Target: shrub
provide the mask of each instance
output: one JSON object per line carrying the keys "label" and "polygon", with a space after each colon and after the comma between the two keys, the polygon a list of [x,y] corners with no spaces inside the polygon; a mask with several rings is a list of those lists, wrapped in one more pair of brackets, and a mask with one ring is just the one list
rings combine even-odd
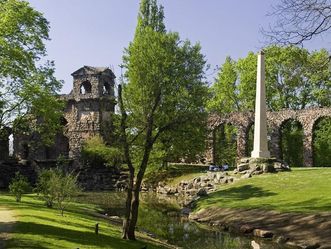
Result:
{"label": "shrub", "polygon": [[62,173],[64,172],[56,168],[51,175],[49,182],[49,194],[54,200],[56,204],[58,209],[61,211],[61,215],[63,216],[64,211],[71,199],[80,192],[80,189],[77,183],[77,181],[78,175],[74,175],[73,173]]}
{"label": "shrub", "polygon": [[36,189],[35,189],[39,196],[45,201],[45,205],[50,208],[52,208],[54,203],[55,197],[51,191],[50,186],[51,180],[54,176],[55,172],[53,169],[42,169],[38,174],[37,184],[36,185]]}
{"label": "shrub", "polygon": [[57,168],[55,169],[45,169],[41,170],[38,176],[36,191],[41,197],[45,202],[45,206],[52,208],[55,203],[57,207],[61,212],[62,217],[66,207],[73,197],[79,193],[80,189],[77,183],[77,177],[79,176],[72,173],[66,173],[63,169]]}
{"label": "shrub", "polygon": [[83,146],[82,153],[82,157],[86,164],[92,166],[108,165],[113,166],[119,166],[121,165],[123,160],[123,156],[122,152],[119,148],[107,146],[103,140],[100,136],[94,136],[86,141]]}
{"label": "shrub", "polygon": [[15,176],[12,180],[9,186],[10,193],[12,193],[15,197],[17,202],[20,202],[21,200],[22,195],[30,190],[30,185],[26,177],[22,175],[18,172],[16,172]]}

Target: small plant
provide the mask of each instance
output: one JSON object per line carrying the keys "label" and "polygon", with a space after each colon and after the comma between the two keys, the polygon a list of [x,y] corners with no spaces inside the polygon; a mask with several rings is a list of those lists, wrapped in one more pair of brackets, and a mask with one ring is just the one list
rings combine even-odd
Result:
{"label": "small plant", "polygon": [[12,180],[9,186],[10,193],[12,193],[15,197],[17,202],[20,202],[21,200],[22,195],[30,190],[30,185],[26,177],[22,175],[18,172],[16,172],[15,176]]}
{"label": "small plant", "polygon": [[85,142],[83,146],[82,153],[82,157],[85,162],[85,164],[94,167],[103,166],[101,165],[110,166],[119,166],[122,164],[123,160],[123,154],[120,148],[107,146],[106,144],[100,136],[95,136],[85,141]]}
{"label": "small plant", "polygon": [[45,169],[41,170],[38,176],[36,191],[45,202],[45,205],[51,209],[55,204],[60,211],[62,216],[67,205],[71,200],[73,196],[77,195],[80,189],[77,183],[77,176],[70,172],[66,173],[62,168],[58,168],[54,169]]}
{"label": "small plant", "polygon": [[36,189],[35,190],[41,198],[42,199],[45,201],[45,205],[50,208],[52,208],[55,200],[55,196],[54,195],[50,190],[50,185],[51,181],[50,180],[54,177],[55,171],[52,169],[43,169],[39,172],[38,176]]}
{"label": "small plant", "polygon": [[63,173],[61,170],[57,169],[58,170],[54,170],[54,174],[52,174],[50,179],[49,182],[49,195],[53,197],[58,209],[60,210],[62,217],[67,204],[71,201],[72,197],[73,197],[79,193],[80,189],[77,183],[77,177],[79,176],[72,174],[74,173]]}

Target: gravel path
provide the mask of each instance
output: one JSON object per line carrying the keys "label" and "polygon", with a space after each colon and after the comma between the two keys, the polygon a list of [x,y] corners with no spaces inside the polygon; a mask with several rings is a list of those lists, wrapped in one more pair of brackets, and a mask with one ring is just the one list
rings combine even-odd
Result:
{"label": "gravel path", "polygon": [[15,216],[12,210],[8,209],[9,208],[1,207],[0,205],[0,249],[5,248],[5,244],[6,240],[10,237],[10,233],[14,224],[16,220]]}

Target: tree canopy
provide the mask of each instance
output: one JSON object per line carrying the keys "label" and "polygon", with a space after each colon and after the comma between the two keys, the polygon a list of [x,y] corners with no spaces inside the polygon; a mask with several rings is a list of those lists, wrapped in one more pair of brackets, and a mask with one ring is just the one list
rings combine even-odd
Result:
{"label": "tree canopy", "polygon": [[[299,109],[303,109],[307,107],[320,106],[331,106],[331,80],[330,63],[326,63],[330,55],[328,51],[324,49],[317,51],[310,52],[306,49],[293,46],[282,47],[278,46],[270,46],[264,49],[266,56],[266,84],[267,94],[266,99],[269,110],[276,111],[284,108]],[[220,70],[217,79],[211,89],[212,98],[209,100],[208,105],[210,111],[228,112],[237,111],[254,110],[256,73],[256,54],[250,52],[245,58],[241,58],[236,62],[231,59],[227,58]]]}
{"label": "tree canopy", "polygon": [[[122,117],[122,134],[125,159],[129,167],[131,175],[128,192],[127,213],[123,231],[125,238],[134,239],[134,230],[137,220],[139,200],[139,191],[151,154],[155,152],[155,148],[163,147],[164,153],[170,155],[171,148],[191,146],[190,142],[179,145],[180,141],[183,137],[188,138],[186,129],[198,129],[205,121],[206,115],[204,107],[207,96],[207,86],[204,75],[205,60],[199,44],[192,45],[189,41],[182,41],[177,33],[167,32],[163,21],[164,17],[162,6],[158,6],[156,0],[141,0],[137,26],[134,39],[125,52],[123,63],[126,70],[123,81],[123,95],[121,85],[119,89],[119,101]],[[132,193],[133,189],[133,198],[131,201]],[[157,142],[159,146],[155,146]]]}
{"label": "tree canopy", "polygon": [[[16,126],[27,127],[41,133],[47,142],[51,141],[50,137],[57,130],[59,122],[60,112],[62,106],[55,94],[61,87],[62,83],[56,80],[53,75],[54,71],[54,62],[45,61],[46,52],[45,41],[49,39],[49,24],[42,14],[31,7],[28,2],[19,0],[1,0],[0,3],[0,128],[7,126]],[[32,122],[38,119],[38,122]]]}

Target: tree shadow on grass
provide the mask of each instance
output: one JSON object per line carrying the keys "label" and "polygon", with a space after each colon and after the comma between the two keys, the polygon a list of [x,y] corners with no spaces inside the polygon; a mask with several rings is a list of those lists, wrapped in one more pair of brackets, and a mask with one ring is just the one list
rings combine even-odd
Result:
{"label": "tree shadow on grass", "polygon": [[[48,242],[46,242],[47,238],[56,240],[57,241],[66,241],[77,244],[77,247],[84,246],[84,248],[88,248],[94,246],[108,248],[132,248],[135,246],[138,248],[147,243],[139,242],[134,242],[123,240],[118,237],[114,237],[110,235],[100,234],[96,235],[93,230],[92,232],[84,231],[78,231],[65,228],[58,227],[30,222],[23,222],[19,221],[15,223],[15,229],[13,232],[13,234],[17,233],[29,235],[38,235],[43,237],[43,240],[38,243],[32,240],[28,240],[10,239],[9,241],[8,248],[47,248],[57,246]],[[4,225],[0,221],[0,226]],[[49,244],[48,246],[44,244]],[[61,246],[59,244],[59,249]]]}
{"label": "tree shadow on grass", "polygon": [[228,189],[220,190],[209,195],[206,200],[208,204],[211,204],[217,202],[221,199],[225,201],[235,201],[246,200],[251,198],[262,197],[267,197],[277,195],[277,193],[272,192],[268,190],[265,190],[262,188],[251,185],[246,185],[238,187],[233,187]]}

